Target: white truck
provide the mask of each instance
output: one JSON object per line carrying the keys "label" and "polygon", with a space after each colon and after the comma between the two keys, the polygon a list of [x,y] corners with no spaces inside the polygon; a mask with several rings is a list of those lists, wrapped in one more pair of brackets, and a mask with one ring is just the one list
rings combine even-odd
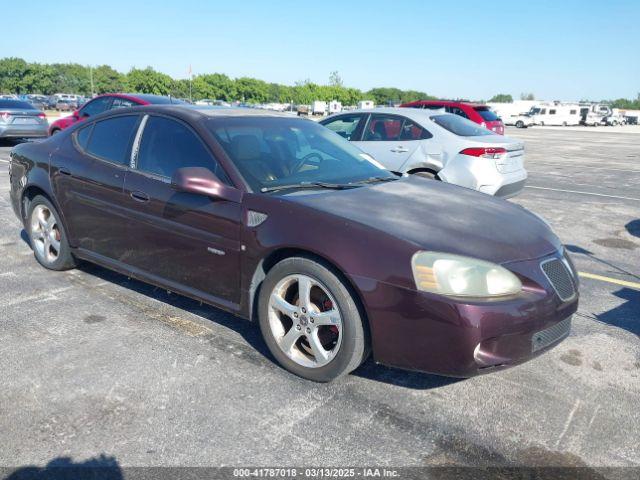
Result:
{"label": "white truck", "polygon": [[312,104],[311,110],[311,114],[315,116],[315,115],[319,115],[322,116],[326,115],[328,106],[327,107],[327,102],[323,101],[314,101]]}

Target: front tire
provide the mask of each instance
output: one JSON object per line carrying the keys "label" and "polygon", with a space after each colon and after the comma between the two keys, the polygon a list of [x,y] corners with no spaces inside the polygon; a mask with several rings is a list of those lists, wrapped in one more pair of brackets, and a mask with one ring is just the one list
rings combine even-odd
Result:
{"label": "front tire", "polygon": [[269,349],[278,362],[287,370],[301,377],[318,382],[328,382],[347,374],[357,368],[365,359],[368,351],[366,333],[360,311],[352,293],[338,276],[328,267],[317,261],[301,257],[291,257],[281,261],[270,270],[261,286],[259,300],[259,322],[263,337]]}
{"label": "front tire", "polygon": [[67,270],[75,267],[76,263],[68,243],[66,232],[56,209],[48,199],[38,194],[29,204],[26,225],[27,231],[36,260],[45,268],[58,271]]}

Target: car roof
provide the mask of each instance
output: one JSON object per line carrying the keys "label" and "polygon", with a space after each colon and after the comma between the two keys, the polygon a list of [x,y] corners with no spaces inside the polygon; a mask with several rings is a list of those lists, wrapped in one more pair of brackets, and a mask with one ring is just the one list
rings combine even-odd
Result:
{"label": "car roof", "polygon": [[402,105],[433,105],[456,106],[460,106],[458,105],[473,107],[471,108],[482,107],[486,107],[486,105],[480,103],[476,103],[467,101],[442,100],[441,100],[417,100],[419,101],[409,102]]}
{"label": "car roof", "polygon": [[[356,114],[360,114],[364,113],[369,114],[388,114],[401,115],[416,120],[416,121],[429,120],[432,115],[440,113],[428,110],[410,108],[390,107],[382,107],[384,108],[362,109],[358,109],[340,113],[329,116],[327,119],[343,115]],[[442,112],[443,115],[453,115],[448,113]],[[325,120],[324,118],[321,122]]]}

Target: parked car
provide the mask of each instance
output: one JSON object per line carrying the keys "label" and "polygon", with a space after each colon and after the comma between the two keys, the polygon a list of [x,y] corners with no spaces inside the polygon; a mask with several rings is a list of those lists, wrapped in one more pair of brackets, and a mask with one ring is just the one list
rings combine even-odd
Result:
{"label": "parked car", "polygon": [[521,207],[477,192],[413,176],[399,177],[382,168],[347,141],[314,122],[281,113],[240,109],[204,109],[157,105],[102,113],[41,143],[23,144],[12,149],[10,167],[11,205],[24,226],[38,262],[48,269],[65,271],[84,259],[257,321],[271,354],[289,371],[314,381],[328,381],[354,370],[366,358],[371,347],[375,361],[404,368],[465,377],[521,363],[557,345],[567,335],[578,304],[577,274],[561,242],[544,221]]}
{"label": "parked car", "polygon": [[98,96],[87,102],[79,109],[73,112],[71,116],[61,118],[52,123],[49,129],[49,135],[53,135],[78,122],[90,117],[108,110],[135,106],[139,105],[160,104],[184,104],[184,102],[175,98],[163,96],[146,94],[105,94]]}
{"label": "parked car", "polygon": [[507,126],[514,126],[517,128],[527,128],[531,126],[535,125],[534,119],[532,115],[528,113],[523,113],[519,114],[510,114],[505,117],[501,117],[503,122]]}
{"label": "parked car", "polygon": [[436,110],[444,108],[447,113],[455,114],[468,119],[500,135],[504,135],[504,125],[502,121],[495,112],[485,105],[459,101],[422,100],[403,104],[402,103],[401,107],[417,108],[422,109],[434,109]]}
{"label": "parked car", "polygon": [[390,170],[403,173],[416,174],[477,190],[488,194],[506,198],[514,196],[521,192],[526,182],[527,173],[524,167],[524,144],[519,141],[494,133],[462,117],[438,111],[402,108],[385,108],[369,110],[360,110],[328,117],[320,123],[350,141]]}
{"label": "parked car", "polygon": [[29,103],[25,101],[6,99],[0,99],[0,138],[26,138],[47,137],[48,123],[45,114],[40,110],[35,108]]}
{"label": "parked car", "polygon": [[55,110],[58,111],[73,111],[77,109],[77,104],[75,100],[67,99],[60,99],[56,102],[55,106]]}
{"label": "parked car", "polygon": [[45,110],[47,107],[48,98],[44,95],[31,94],[25,96],[25,101],[32,105],[35,108],[39,110]]}

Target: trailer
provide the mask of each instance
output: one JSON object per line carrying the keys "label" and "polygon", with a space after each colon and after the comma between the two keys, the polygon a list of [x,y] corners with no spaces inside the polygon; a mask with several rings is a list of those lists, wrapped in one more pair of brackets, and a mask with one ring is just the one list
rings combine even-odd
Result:
{"label": "trailer", "polygon": [[315,116],[316,115],[324,116],[327,112],[327,102],[323,101],[314,101],[312,104],[311,110],[311,114]]}

